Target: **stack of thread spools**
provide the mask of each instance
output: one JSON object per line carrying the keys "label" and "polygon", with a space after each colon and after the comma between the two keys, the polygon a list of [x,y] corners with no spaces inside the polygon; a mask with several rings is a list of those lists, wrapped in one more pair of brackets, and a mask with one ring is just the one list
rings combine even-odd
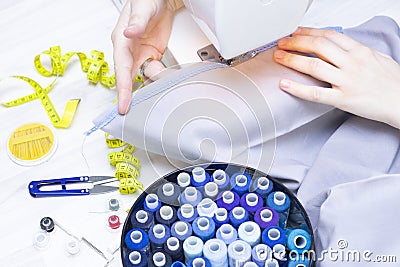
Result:
{"label": "stack of thread spools", "polygon": [[[234,172],[230,175],[225,169],[211,169],[198,166],[189,171],[176,172],[173,181],[165,180],[147,193],[142,201],[134,205],[125,227],[130,227],[125,231],[122,242],[124,267],[152,266],[197,267],[241,267],[263,266],[272,267],[307,267],[311,264],[306,255],[312,247],[312,239],[309,226],[305,218],[299,220],[298,204],[291,201],[291,196],[275,187],[283,187],[265,176],[252,176],[244,170]],[[294,216],[297,223],[293,224],[289,221]]]}

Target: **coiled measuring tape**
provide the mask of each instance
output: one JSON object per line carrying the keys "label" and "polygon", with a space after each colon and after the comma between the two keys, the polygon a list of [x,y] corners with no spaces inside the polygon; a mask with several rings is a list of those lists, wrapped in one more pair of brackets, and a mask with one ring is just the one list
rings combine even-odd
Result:
{"label": "coiled measuring tape", "polygon": [[[108,63],[104,59],[104,53],[93,49],[90,53],[90,58],[81,52],[68,52],[62,55],[60,46],[54,46],[48,50],[44,51],[35,57],[34,62],[35,67],[40,74],[46,77],[54,76],[58,77],[64,75],[67,64],[75,54],[79,59],[81,64],[81,68],[83,72],[87,73],[87,78],[92,85],[100,82],[100,84],[107,88],[111,88],[115,86],[115,75],[109,73]],[[56,79],[48,86],[44,88],[31,78],[20,76],[11,76],[14,78],[27,82],[34,90],[36,92],[2,104],[6,107],[14,107],[40,98],[41,103],[54,127],[61,128],[68,128],[72,121],[79,103],[81,99],[73,99],[68,101],[61,119],[54,107],[48,95],[48,94],[53,88],[57,79]],[[51,63],[51,70],[46,69],[43,65],[41,59],[42,55],[46,55],[50,57]],[[133,90],[143,85],[143,77],[141,76],[137,75],[135,81]]]}
{"label": "coiled measuring tape", "polygon": [[140,175],[140,160],[136,157],[132,155],[135,148],[134,146],[123,141],[119,139],[113,137],[106,133],[105,135],[106,139],[106,143],[108,147],[113,148],[118,148],[122,147],[123,149],[118,152],[110,152],[108,156],[110,164],[111,165],[116,167],[115,175],[120,181],[120,185],[119,190],[121,194],[130,194],[135,193],[137,189],[144,190],[144,187],[142,183],[137,180]]}

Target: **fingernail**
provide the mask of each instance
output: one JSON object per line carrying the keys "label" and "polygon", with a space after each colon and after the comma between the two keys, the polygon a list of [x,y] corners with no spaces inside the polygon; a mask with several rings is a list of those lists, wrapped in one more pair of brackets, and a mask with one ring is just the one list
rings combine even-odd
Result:
{"label": "fingernail", "polygon": [[280,88],[283,89],[288,89],[290,86],[290,82],[287,80],[284,79],[280,81]]}
{"label": "fingernail", "polygon": [[275,59],[283,59],[285,55],[285,52],[282,50],[279,50],[275,51],[274,55]]}
{"label": "fingernail", "polygon": [[297,34],[301,33],[302,27],[298,27],[292,34]]}

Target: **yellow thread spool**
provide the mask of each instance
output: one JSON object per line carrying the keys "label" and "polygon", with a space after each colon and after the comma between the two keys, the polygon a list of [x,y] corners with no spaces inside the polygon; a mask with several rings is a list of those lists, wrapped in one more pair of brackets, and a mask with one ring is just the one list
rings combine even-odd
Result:
{"label": "yellow thread spool", "polygon": [[16,129],[11,135],[8,141],[7,148],[9,156],[12,160],[18,164],[26,166],[30,166],[39,164],[49,159],[54,153],[56,149],[57,145],[56,139],[52,131],[46,126],[41,124],[35,123],[31,123],[22,126]]}

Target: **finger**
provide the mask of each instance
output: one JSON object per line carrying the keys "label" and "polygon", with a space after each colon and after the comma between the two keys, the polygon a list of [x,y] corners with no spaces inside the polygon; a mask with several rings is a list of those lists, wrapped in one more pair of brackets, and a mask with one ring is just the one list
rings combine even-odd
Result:
{"label": "finger", "polygon": [[318,58],[304,56],[287,52],[283,50],[277,50],[274,54],[274,58],[276,62],[285,66],[306,74],[310,75],[319,80],[327,82],[336,85],[340,85],[342,77],[342,74],[340,70],[334,66]]}
{"label": "finger", "polygon": [[157,79],[157,75],[164,70],[165,70],[165,67],[160,61],[156,60],[152,60],[143,70],[144,75],[154,81],[155,80]]}
{"label": "finger", "polygon": [[328,39],[340,46],[343,50],[348,51],[355,49],[361,45],[361,44],[353,39],[342,33],[332,30],[320,29],[304,27],[300,27],[291,35],[295,36],[299,35],[308,36],[323,37]]}
{"label": "finger", "polygon": [[340,103],[341,92],[335,89],[315,86],[310,86],[294,82],[286,79],[282,79],[279,85],[282,90],[292,95],[300,98],[306,100],[310,101],[329,105],[336,106]]}
{"label": "finger", "polygon": [[130,8],[130,14],[127,27],[124,31],[124,35],[128,38],[131,38],[143,33],[147,26],[151,17],[155,16],[157,9],[154,1],[144,0],[133,0],[129,6]]}
{"label": "finger", "polygon": [[317,55],[320,58],[338,67],[342,67],[348,60],[348,56],[346,52],[339,46],[337,44],[326,38],[321,36],[314,36],[296,35],[296,36],[284,38],[278,41],[278,47],[281,49],[294,51],[311,54],[310,53]]}

